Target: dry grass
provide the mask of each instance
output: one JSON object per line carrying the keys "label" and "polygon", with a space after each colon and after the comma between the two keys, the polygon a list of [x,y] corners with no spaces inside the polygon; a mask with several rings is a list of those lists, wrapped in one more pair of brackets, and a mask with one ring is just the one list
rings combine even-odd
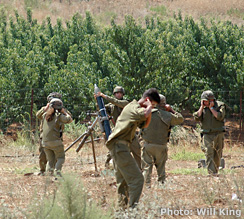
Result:
{"label": "dry grass", "polygon": [[[215,18],[219,20],[230,20],[234,23],[239,24],[243,24],[244,18],[244,1],[240,0],[224,0],[226,1],[220,0],[175,0],[171,1],[163,0],[164,4],[171,10],[174,11],[181,10],[183,15],[190,15],[196,19],[198,19],[201,17]],[[241,17],[236,14],[229,14],[229,13],[231,9],[237,9],[242,13]]]}
{"label": "dry grass", "polygon": [[[14,0],[16,1],[1,0],[2,5],[5,5],[8,12],[8,14],[13,14],[13,9],[18,9],[20,14],[25,15],[26,6],[31,6],[33,13],[33,17],[40,22],[48,16],[50,16],[53,23],[55,23],[58,17],[68,20],[77,12],[85,15],[85,11],[90,11],[99,23],[106,25],[110,24],[111,17],[115,17],[118,23],[123,23],[125,15],[131,15],[139,21],[143,21],[146,15],[148,15],[171,16],[181,10],[183,16],[190,15],[197,19],[201,17],[211,17],[223,20],[230,20],[234,23],[239,24],[243,24],[244,14],[244,1],[240,0],[162,0],[88,0],[90,1],[82,0],[63,0],[61,4],[59,0],[47,0],[43,1],[31,0]],[[163,15],[159,12],[157,13],[153,9],[162,7],[162,4],[166,9],[166,13]]]}
{"label": "dry grass", "polygon": [[[197,169],[197,161],[190,158],[194,155],[201,154],[200,147],[196,144],[189,144],[192,133],[180,128],[181,136],[176,129],[174,135],[178,140],[178,144],[169,144],[169,159],[166,164],[167,180],[164,185],[159,185],[156,180],[157,178],[155,167],[153,171],[152,186],[149,190],[145,186],[138,207],[139,211],[121,212],[116,211],[116,201],[117,199],[115,178],[112,170],[105,169],[104,164],[106,158],[107,150],[102,142],[95,144],[97,161],[98,173],[95,172],[91,145],[87,144],[78,153],[74,152],[77,145],[66,153],[66,160],[63,169],[64,178],[69,175],[76,180],[78,184],[83,184],[87,194],[87,198],[90,203],[95,203],[105,212],[110,212],[118,218],[161,218],[161,209],[181,210],[182,209],[192,212],[191,218],[205,218],[196,214],[197,209],[204,209],[215,208],[217,211],[221,209],[229,209],[244,210],[244,204],[237,200],[231,200],[234,193],[241,199],[244,200],[244,175],[243,168],[238,168],[231,170],[231,166],[241,165],[244,160],[244,150],[240,143],[236,143],[231,145],[227,143],[225,147],[224,154],[226,164],[226,168],[220,173],[220,177],[211,177],[207,176],[206,169]],[[31,212],[30,205],[33,209],[33,200],[42,203],[46,198],[50,199],[60,185],[61,181],[54,181],[50,176],[38,176],[34,174],[30,174],[38,171],[38,153],[37,148],[33,155],[27,146],[14,145],[12,141],[6,140],[4,136],[1,136],[0,153],[0,202],[2,207],[0,212],[0,216],[5,216],[8,218],[23,218]],[[184,150],[188,152],[183,159],[175,160],[174,157],[177,154],[184,154]],[[212,218],[236,218],[233,215],[225,216],[214,215]],[[65,136],[65,145],[67,146],[73,141]],[[174,218],[178,216],[168,215],[166,218]]]}

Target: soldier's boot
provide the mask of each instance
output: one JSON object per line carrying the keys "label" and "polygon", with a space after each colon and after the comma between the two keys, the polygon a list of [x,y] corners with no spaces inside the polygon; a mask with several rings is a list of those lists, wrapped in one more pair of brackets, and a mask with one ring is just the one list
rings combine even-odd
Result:
{"label": "soldier's boot", "polygon": [[219,168],[220,170],[225,168],[225,162],[224,158],[221,158],[221,160]]}
{"label": "soldier's boot", "polygon": [[204,159],[200,159],[198,162],[198,168],[203,168],[201,167],[206,168],[206,161]]}
{"label": "soldier's boot", "polygon": [[105,167],[109,169],[110,165],[110,160],[111,162],[112,158],[109,152],[107,155],[107,158],[105,162]]}

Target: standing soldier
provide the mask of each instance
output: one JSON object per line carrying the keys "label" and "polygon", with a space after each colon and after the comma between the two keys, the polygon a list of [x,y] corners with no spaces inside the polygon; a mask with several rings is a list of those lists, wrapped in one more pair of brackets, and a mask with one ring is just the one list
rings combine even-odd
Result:
{"label": "standing soldier", "polygon": [[50,102],[49,106],[46,112],[44,113],[42,117],[43,121],[42,144],[48,161],[48,168],[47,168],[51,175],[54,173],[58,176],[61,176],[61,172],[62,166],[65,160],[65,156],[64,147],[60,133],[64,124],[73,122],[71,117],[64,108],[61,100],[57,98],[53,98]]}
{"label": "standing soldier", "polygon": [[142,159],[142,164],[144,179],[148,188],[151,184],[151,177],[153,165],[155,165],[157,172],[159,182],[164,183],[165,179],[165,165],[168,158],[168,152],[167,143],[169,139],[171,128],[172,126],[181,124],[184,120],[183,116],[179,113],[174,111],[170,105],[166,104],[166,97],[160,94],[160,104],[158,105],[158,109],[153,109],[152,112],[151,122],[147,128],[142,129],[141,133],[143,150]]}
{"label": "standing soldier", "polygon": [[[111,117],[112,115],[112,120],[114,125],[116,124],[117,120],[123,109],[129,102],[128,100],[124,99],[125,91],[123,87],[121,86],[116,86],[113,91],[113,93],[114,97],[111,97],[104,94],[100,92],[98,92],[97,96],[101,96],[109,102],[109,103],[105,105],[106,111]],[[136,134],[131,145],[131,151],[139,167],[141,168],[141,151],[139,142],[137,137]],[[109,163],[112,158],[109,152],[108,151],[107,157],[107,161],[106,159],[105,166],[108,167],[109,165]]]}
{"label": "standing soldier", "polygon": [[224,130],[225,132],[224,120],[226,112],[226,107],[224,103],[216,100],[214,95],[212,91],[208,90],[202,93],[201,98],[201,105],[198,111],[193,114],[195,120],[201,122],[201,133],[202,141],[201,150],[205,153],[206,159],[206,164],[208,169],[208,173],[212,175],[217,175],[221,161],[223,146],[224,148]]}
{"label": "standing soldier", "polygon": [[152,88],[143,93],[142,97],[139,101],[133,100],[132,102],[125,106],[122,112],[118,118],[114,129],[106,143],[107,148],[109,149],[115,164],[115,174],[116,178],[118,195],[119,207],[126,208],[128,203],[130,207],[135,207],[139,200],[143,187],[144,181],[142,173],[135,160],[132,156],[130,152],[130,145],[135,135],[137,127],[141,128],[146,127],[149,125],[151,118],[151,111],[154,105],[160,102],[160,98],[158,93],[156,89]]}
{"label": "standing soldier", "polygon": [[44,150],[42,143],[42,138],[43,126],[43,122],[42,117],[44,113],[48,110],[50,102],[53,98],[57,98],[61,99],[62,97],[61,93],[53,92],[49,94],[47,98],[47,105],[42,107],[36,114],[36,117],[41,121],[39,129],[40,133],[40,137],[39,154],[40,152],[39,157],[40,175],[44,175],[46,168],[47,159]]}
{"label": "standing soldier", "polygon": [[100,93],[100,97],[101,96],[109,102],[109,103],[105,105],[106,110],[109,115],[112,116],[114,125],[115,125],[116,122],[123,109],[129,102],[128,100],[124,99],[125,92],[124,88],[120,86],[116,86],[113,91],[113,93],[114,97],[111,97],[102,93]]}

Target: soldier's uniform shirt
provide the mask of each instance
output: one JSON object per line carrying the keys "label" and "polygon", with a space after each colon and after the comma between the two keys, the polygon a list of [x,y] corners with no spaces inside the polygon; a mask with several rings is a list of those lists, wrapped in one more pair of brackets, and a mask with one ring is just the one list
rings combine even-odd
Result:
{"label": "soldier's uniform shirt", "polygon": [[218,173],[218,170],[220,165],[220,161],[222,156],[222,152],[224,144],[224,130],[225,132],[224,120],[226,113],[226,108],[224,103],[219,101],[215,101],[214,106],[213,105],[214,110],[218,112],[217,117],[216,119],[208,107],[204,108],[201,116],[199,117],[196,111],[193,115],[195,120],[201,122],[202,145],[201,147],[203,152],[204,152],[206,157],[206,161],[209,173]]}
{"label": "soldier's uniform shirt", "polygon": [[135,133],[137,127],[143,127],[145,124],[146,120],[144,108],[141,107],[135,99],[131,103],[127,104],[121,114],[118,118],[116,125],[113,131],[110,135],[108,141],[107,140],[106,145],[110,150],[110,145],[116,140],[123,140],[127,141],[131,143]]}
{"label": "soldier's uniform shirt", "polygon": [[[124,99],[120,100],[116,98],[108,96],[106,100],[111,103],[105,105],[106,110],[111,117],[112,115],[115,125],[117,121],[117,120],[123,109],[129,102],[128,100]],[[141,150],[138,138],[135,134],[135,136],[131,144],[130,145],[130,149],[139,167],[141,168]],[[111,157],[110,153],[108,153],[106,162],[108,162],[110,161]]]}
{"label": "soldier's uniform shirt", "polygon": [[183,116],[179,113],[177,112],[173,114],[167,111],[158,109],[154,109],[153,108],[152,113],[151,121],[148,127],[142,130],[141,134],[143,139],[150,143],[158,144],[160,145],[167,144],[169,136],[170,128],[172,126],[178,125],[182,123],[184,120]]}
{"label": "soldier's uniform shirt", "polygon": [[224,120],[226,112],[226,108],[224,103],[219,101],[215,101],[215,103],[213,107],[215,111],[219,112],[218,113],[216,119],[208,107],[206,107],[204,108],[201,116],[199,118],[196,111],[193,115],[195,120],[201,122],[201,133],[205,134],[208,133],[208,134],[218,132],[224,132],[225,130],[224,124]]}
{"label": "soldier's uniform shirt", "polygon": [[170,113],[170,112],[159,109],[153,109],[151,119],[149,126],[141,131],[141,136],[143,140],[143,153],[142,157],[143,161],[143,173],[146,183],[151,183],[151,176],[153,165],[155,164],[157,171],[158,177],[158,181],[164,182],[165,178],[165,165],[168,158],[168,153],[167,143],[169,139],[170,130],[172,125],[173,126],[181,124],[184,120],[183,116],[177,112],[174,114]]}
{"label": "soldier's uniform shirt", "polygon": [[[46,169],[47,160],[42,143],[43,127],[43,115],[45,112],[45,110],[46,106],[42,107],[36,114],[36,117],[40,120],[40,124],[39,129],[40,133],[40,137],[39,154],[39,160],[40,172],[44,173]],[[61,136],[64,129],[64,125],[63,124],[60,130],[60,131]],[[71,116],[71,113],[67,110],[66,110],[69,115]]]}
{"label": "soldier's uniform shirt", "polygon": [[43,107],[36,113],[36,117],[41,121],[39,130],[40,132],[40,138],[42,138],[43,124],[43,122],[42,117],[45,112],[44,110],[46,106]]}
{"label": "soldier's uniform shirt", "polygon": [[134,138],[137,127],[144,127],[146,120],[145,113],[145,109],[140,106],[136,100],[133,100],[132,102],[125,106],[122,112],[118,118],[115,127],[113,131],[110,135],[108,140],[106,144],[114,160],[115,166],[115,174],[118,187],[119,201],[119,205],[123,206],[127,205],[128,201],[128,194],[129,196],[129,206],[133,208],[139,200],[142,190],[144,181],[143,176],[135,160],[131,155],[129,148],[130,144]]}
{"label": "soldier's uniform shirt", "polygon": [[55,113],[54,118],[50,121],[45,120],[46,114],[45,112],[43,115],[43,127],[42,140],[42,144],[48,160],[49,166],[49,170],[51,171],[55,169],[57,171],[61,171],[63,163],[64,163],[65,159],[64,145],[63,145],[61,136],[60,135],[60,128],[61,130],[63,124],[69,123],[73,120],[69,114],[65,115],[61,113]]}
{"label": "soldier's uniform shirt", "polygon": [[113,117],[114,122],[116,123],[117,119],[121,113],[123,109],[129,102],[128,100],[124,99],[120,100],[116,98],[108,96],[107,96],[106,100],[111,103],[105,105],[106,111],[109,115]]}

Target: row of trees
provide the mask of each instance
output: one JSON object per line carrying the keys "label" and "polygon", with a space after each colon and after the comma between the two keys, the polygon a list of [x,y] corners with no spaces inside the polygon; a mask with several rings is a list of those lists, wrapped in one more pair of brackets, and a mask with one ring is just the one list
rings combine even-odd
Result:
{"label": "row of trees", "polygon": [[[39,106],[46,104],[46,96],[52,91],[62,92],[64,103],[72,104],[70,110],[76,119],[83,112],[90,109],[95,109],[95,103],[93,97],[94,84],[96,83],[104,93],[110,94],[115,85],[121,85],[125,88],[128,99],[138,99],[146,88],[154,87],[167,96],[168,102],[176,104],[182,108],[186,108],[192,111],[199,105],[199,97],[203,90],[211,89],[217,93],[221,90],[230,91],[240,91],[244,86],[244,28],[228,22],[207,21],[203,19],[199,22],[195,22],[191,17],[182,18],[180,14],[171,19],[164,20],[149,18],[145,18],[145,24],[137,24],[134,18],[130,16],[126,17],[123,25],[118,25],[112,19],[110,27],[99,27],[89,13],[83,18],[79,13],[64,23],[60,18],[54,26],[49,17],[40,24],[33,18],[31,10],[27,10],[27,18],[20,17],[16,10],[15,17],[9,17],[2,11],[0,18],[0,101],[1,105],[0,112],[1,121],[11,118],[18,120],[18,116],[30,111],[31,90],[39,90],[38,98],[34,98],[34,103]],[[217,97],[223,101],[231,96],[232,92],[225,92]],[[239,102],[235,102],[235,107],[239,106]]]}

